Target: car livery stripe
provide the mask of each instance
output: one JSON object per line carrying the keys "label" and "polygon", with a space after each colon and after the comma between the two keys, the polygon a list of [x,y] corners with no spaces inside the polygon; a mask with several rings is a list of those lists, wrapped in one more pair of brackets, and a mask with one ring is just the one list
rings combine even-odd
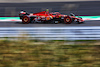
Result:
{"label": "car livery stripe", "polygon": [[[19,17],[0,17],[0,21],[21,21]],[[79,16],[83,18],[83,20],[87,21],[86,20],[88,21],[89,20],[100,20],[100,16]],[[78,17],[77,15],[76,17]],[[51,17],[52,17],[52,16],[51,15]],[[38,20],[38,17],[37,18]]]}

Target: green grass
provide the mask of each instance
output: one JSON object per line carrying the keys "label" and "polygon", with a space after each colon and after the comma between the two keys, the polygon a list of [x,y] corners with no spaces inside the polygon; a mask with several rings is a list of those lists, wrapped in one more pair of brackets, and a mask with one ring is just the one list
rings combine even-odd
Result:
{"label": "green grass", "polygon": [[98,41],[81,41],[83,42],[79,41],[74,42],[62,41],[34,41],[35,40],[28,41],[24,40],[16,41],[5,40],[1,40],[0,43],[0,67],[100,67],[100,42]]}

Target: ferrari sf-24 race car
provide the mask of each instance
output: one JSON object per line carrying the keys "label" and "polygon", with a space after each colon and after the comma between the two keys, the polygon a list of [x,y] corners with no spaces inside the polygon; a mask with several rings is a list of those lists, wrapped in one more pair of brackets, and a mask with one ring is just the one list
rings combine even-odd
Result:
{"label": "ferrari sf-24 race car", "polygon": [[61,23],[70,24],[75,21],[76,22],[79,24],[84,22],[84,20],[82,18],[78,17],[79,18],[75,17],[76,16],[72,13],[69,15],[65,15],[61,14],[58,12],[51,12],[51,13],[48,11],[44,11],[36,13],[30,13],[30,14],[25,11],[21,11],[19,14],[19,16],[22,21],[22,23],[27,24],[33,22],[43,22],[48,23],[46,22],[55,23]]}

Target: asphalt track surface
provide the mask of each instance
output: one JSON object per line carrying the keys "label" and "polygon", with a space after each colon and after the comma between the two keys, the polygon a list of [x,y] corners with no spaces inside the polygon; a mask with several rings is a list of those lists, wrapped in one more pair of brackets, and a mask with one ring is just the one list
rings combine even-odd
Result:
{"label": "asphalt track surface", "polygon": [[78,27],[79,26],[100,26],[100,20],[92,20],[90,21],[85,21],[85,22],[81,24],[76,24],[78,23],[74,22],[70,24],[58,23],[60,24],[45,23],[47,24],[41,23],[34,23],[26,24],[22,24],[22,22],[10,21],[12,22],[0,22],[0,27],[63,27],[74,26]]}

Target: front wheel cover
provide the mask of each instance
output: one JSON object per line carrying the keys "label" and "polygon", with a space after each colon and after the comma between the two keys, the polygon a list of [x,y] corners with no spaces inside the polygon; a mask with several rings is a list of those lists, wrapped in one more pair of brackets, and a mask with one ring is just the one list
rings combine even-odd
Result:
{"label": "front wheel cover", "polygon": [[72,20],[72,18],[68,16],[69,17],[65,17],[64,20],[64,22],[67,24],[71,24]]}
{"label": "front wheel cover", "polygon": [[25,15],[22,19],[22,23],[26,24],[30,23],[30,17],[26,16]]}

